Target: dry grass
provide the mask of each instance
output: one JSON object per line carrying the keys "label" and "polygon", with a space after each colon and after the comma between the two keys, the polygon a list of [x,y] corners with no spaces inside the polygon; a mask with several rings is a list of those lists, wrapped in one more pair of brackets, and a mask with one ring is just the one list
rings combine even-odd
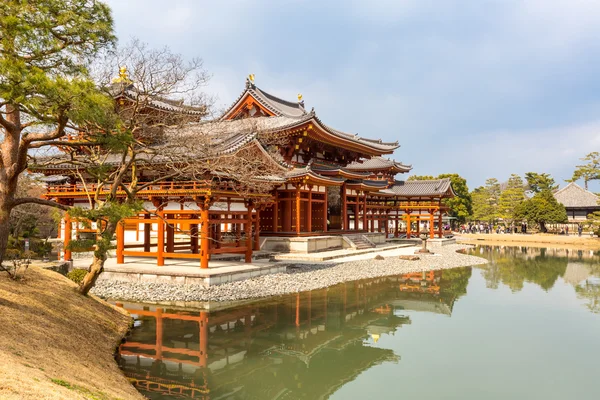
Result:
{"label": "dry grass", "polygon": [[119,370],[113,358],[113,352],[129,326],[129,317],[107,304],[97,299],[76,294],[76,284],[57,273],[33,267],[27,271],[24,280],[15,282],[9,279],[6,273],[0,274],[0,399],[139,399],[143,398],[129,383]]}
{"label": "dry grass", "polygon": [[563,235],[539,234],[526,235],[518,234],[462,234],[456,238],[459,243],[468,243],[472,244],[483,243],[493,245],[502,245],[546,247],[570,248],[592,250],[596,250],[600,249],[600,239],[590,237],[585,235],[581,237],[574,235],[567,236]]}

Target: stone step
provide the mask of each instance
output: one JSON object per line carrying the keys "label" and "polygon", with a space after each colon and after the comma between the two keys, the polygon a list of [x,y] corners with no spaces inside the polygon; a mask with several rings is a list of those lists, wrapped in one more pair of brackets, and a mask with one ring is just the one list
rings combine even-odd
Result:
{"label": "stone step", "polygon": [[361,250],[363,249],[367,249],[375,247],[365,236],[361,235],[346,235],[345,238],[352,242],[356,248],[357,249]]}

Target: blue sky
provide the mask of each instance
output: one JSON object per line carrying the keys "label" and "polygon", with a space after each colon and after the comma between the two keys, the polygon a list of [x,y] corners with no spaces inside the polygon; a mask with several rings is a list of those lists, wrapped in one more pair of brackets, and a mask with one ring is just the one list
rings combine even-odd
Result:
{"label": "blue sky", "polygon": [[[402,143],[393,158],[414,166],[413,174],[426,175],[455,172],[467,178],[471,190],[493,176],[504,182],[511,173],[550,172],[562,186],[582,156],[592,151],[600,151],[600,81],[597,77],[600,58],[600,2],[589,0],[349,0],[293,1],[107,0],[113,10],[118,38],[123,42],[134,36],[154,47],[168,46],[186,57],[201,57],[213,77],[206,91],[219,97],[216,105],[226,107],[243,91],[245,76],[254,72],[258,87],[292,101],[300,91],[308,108],[313,107],[327,124],[348,132]],[[600,190],[596,183],[590,189]]]}

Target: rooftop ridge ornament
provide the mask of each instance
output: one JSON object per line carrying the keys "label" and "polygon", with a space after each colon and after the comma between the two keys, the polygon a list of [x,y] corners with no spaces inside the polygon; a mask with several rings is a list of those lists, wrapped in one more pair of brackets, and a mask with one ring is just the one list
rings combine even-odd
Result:
{"label": "rooftop ridge ornament", "polygon": [[246,79],[246,89],[255,88],[255,82],[254,84],[255,78],[255,74],[250,73]]}
{"label": "rooftop ridge ornament", "polygon": [[119,69],[119,76],[114,78],[113,77],[112,83],[121,83],[128,84],[132,83],[131,79],[129,79],[126,66],[121,66]]}
{"label": "rooftop ridge ornament", "polygon": [[300,93],[299,92],[297,96],[298,102],[298,104],[303,108],[304,108],[304,104],[303,95]]}

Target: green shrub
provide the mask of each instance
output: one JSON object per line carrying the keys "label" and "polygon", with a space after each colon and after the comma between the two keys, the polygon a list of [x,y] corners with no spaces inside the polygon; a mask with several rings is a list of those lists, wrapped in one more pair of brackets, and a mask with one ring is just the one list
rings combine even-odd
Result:
{"label": "green shrub", "polygon": [[73,281],[78,284],[82,281],[84,277],[87,273],[87,270],[83,269],[74,269],[68,273],[67,277]]}

